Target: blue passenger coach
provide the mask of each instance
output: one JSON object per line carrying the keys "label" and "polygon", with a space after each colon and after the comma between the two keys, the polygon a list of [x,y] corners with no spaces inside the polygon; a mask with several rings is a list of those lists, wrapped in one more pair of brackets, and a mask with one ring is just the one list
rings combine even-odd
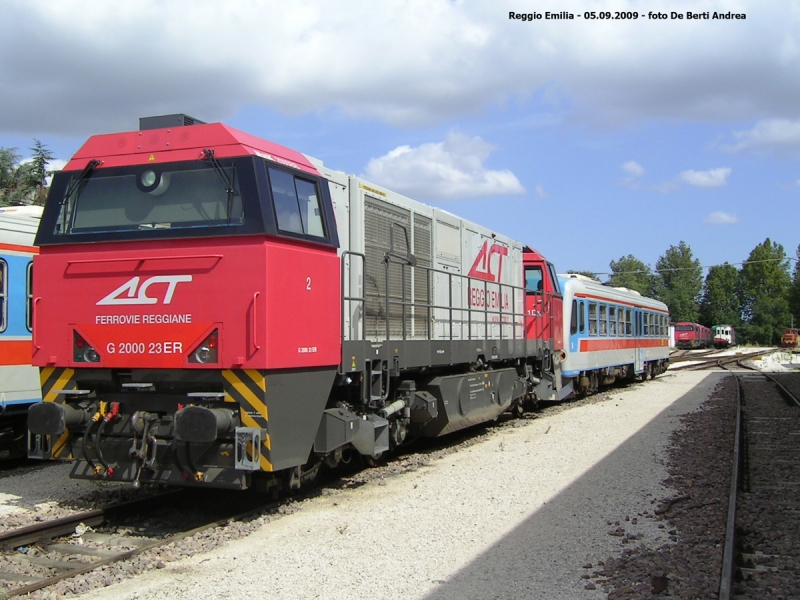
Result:
{"label": "blue passenger coach", "polygon": [[38,250],[32,245],[43,209],[35,206],[17,206],[13,207],[0,207],[0,459],[14,458],[25,455],[27,432],[26,422],[28,406],[41,400],[41,393],[38,369],[32,366],[32,307],[33,299],[31,286],[32,260]]}
{"label": "blue passenger coach", "polygon": [[669,360],[669,316],[667,306],[662,302],[643,296],[631,289],[608,287],[583,275],[559,275],[564,295],[564,351],[562,374],[575,379],[574,388],[580,393],[595,392],[601,385],[609,385],[617,379],[653,378],[667,369]]}

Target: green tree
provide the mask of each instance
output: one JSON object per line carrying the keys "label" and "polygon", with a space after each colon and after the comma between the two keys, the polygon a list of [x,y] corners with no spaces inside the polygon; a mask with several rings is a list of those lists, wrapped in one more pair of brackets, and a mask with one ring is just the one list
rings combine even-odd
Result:
{"label": "green tree", "polygon": [[664,255],[659,258],[656,264],[656,275],[654,279],[654,295],[668,305],[671,318],[673,322],[697,322],[699,318],[699,310],[698,301],[702,286],[702,268],[698,259],[693,258],[691,249],[685,242],[681,241],[678,246],[671,246]]}
{"label": "green tree", "polygon": [[742,311],[745,323],[743,330],[746,341],[769,345],[778,345],[782,331],[790,325],[791,319],[789,307],[789,290],[791,281],[789,273],[789,262],[783,247],[768,238],[752,251],[742,269]]}
{"label": "green tree", "polygon": [[793,319],[789,324],[795,326],[800,323],[800,244],[796,251],[796,259],[793,271],[792,280],[789,293],[789,301],[791,314],[793,315]]}
{"label": "green tree", "polygon": [[38,139],[34,139],[34,146],[29,149],[34,153],[30,162],[31,166],[31,183],[35,177],[34,192],[32,203],[38,205],[43,205],[47,194],[47,177],[52,174],[52,171],[48,171],[47,167],[54,157],[51,151]]}
{"label": "green tree", "polygon": [[609,266],[612,272],[607,283],[615,287],[622,287],[637,291],[644,296],[652,296],[654,289],[653,274],[651,268],[635,257],[631,254],[622,257],[617,261],[611,261]]}
{"label": "green tree", "polygon": [[30,161],[20,162],[21,158],[16,148],[0,148],[0,204],[4,205],[19,204],[43,203],[46,192],[47,165],[53,158],[52,153],[38,140],[34,140],[33,157]]}
{"label": "green tree", "polygon": [[699,315],[700,321],[709,325],[728,324],[738,328],[741,323],[740,282],[740,271],[726,262],[724,265],[710,267],[704,283]]}

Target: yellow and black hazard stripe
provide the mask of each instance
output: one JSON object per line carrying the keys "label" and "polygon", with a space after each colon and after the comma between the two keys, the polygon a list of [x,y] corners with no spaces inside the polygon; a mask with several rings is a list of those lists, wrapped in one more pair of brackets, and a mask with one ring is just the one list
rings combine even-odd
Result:
{"label": "yellow and black hazard stripe", "polygon": [[56,402],[63,403],[65,397],[57,392],[76,389],[77,385],[74,379],[75,370],[70,368],[64,368],[46,367],[40,369],[40,379],[42,391],[42,399],[46,402]]}
{"label": "yellow and black hazard stripe", "polygon": [[238,403],[242,426],[261,429],[267,432],[263,435],[260,462],[262,471],[274,471],[270,458],[271,443],[268,431],[268,410],[266,402],[267,386],[267,380],[265,372],[260,370],[223,370],[224,388],[226,394],[226,401],[234,401]]}
{"label": "yellow and black hazard stripe", "polygon": [[[75,373],[75,369],[65,368],[46,367],[40,369],[40,379],[42,391],[42,398],[44,402],[52,402],[63,403],[65,399],[64,395],[57,392],[68,390],[73,390],[77,388],[77,384],[74,378]],[[71,453],[64,455],[70,446],[68,444],[70,436],[68,428],[52,443],[50,453],[50,458],[71,458]]]}

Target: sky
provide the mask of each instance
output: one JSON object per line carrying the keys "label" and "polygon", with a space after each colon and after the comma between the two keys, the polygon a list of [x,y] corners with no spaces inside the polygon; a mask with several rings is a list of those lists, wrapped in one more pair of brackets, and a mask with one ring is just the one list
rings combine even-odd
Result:
{"label": "sky", "polygon": [[538,249],[562,271],[610,272],[609,263],[631,254],[652,267],[670,247],[685,241],[703,266],[742,262],[765,238],[781,244],[792,259],[800,241],[800,0],[541,1],[525,0],[157,0],[87,4],[76,0],[4,0],[0,32],[0,145],[27,157],[36,138],[56,155],[52,167],[61,167],[90,135],[138,129],[138,117],[182,112],[205,122],[221,122],[320,159],[330,168],[351,173],[483,225]]}

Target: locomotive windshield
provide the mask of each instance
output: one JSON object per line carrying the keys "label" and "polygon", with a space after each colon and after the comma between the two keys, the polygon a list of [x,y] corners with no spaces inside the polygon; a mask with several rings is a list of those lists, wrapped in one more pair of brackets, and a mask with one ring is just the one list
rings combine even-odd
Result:
{"label": "locomotive windshield", "polygon": [[85,243],[108,241],[143,240],[253,235],[265,234],[338,247],[332,204],[327,186],[320,177],[272,165],[260,157],[216,158],[207,150],[204,158],[183,162],[105,167],[98,161],[90,160],[82,171],[62,171],[54,177],[35,242],[39,245]]}
{"label": "locomotive windshield", "polygon": [[237,173],[235,164],[230,161],[207,163],[200,161],[159,166],[127,167],[85,171],[72,174],[60,203],[60,209],[54,231],[55,235],[112,231],[127,231],[235,225],[243,223],[242,197],[237,190]]}

